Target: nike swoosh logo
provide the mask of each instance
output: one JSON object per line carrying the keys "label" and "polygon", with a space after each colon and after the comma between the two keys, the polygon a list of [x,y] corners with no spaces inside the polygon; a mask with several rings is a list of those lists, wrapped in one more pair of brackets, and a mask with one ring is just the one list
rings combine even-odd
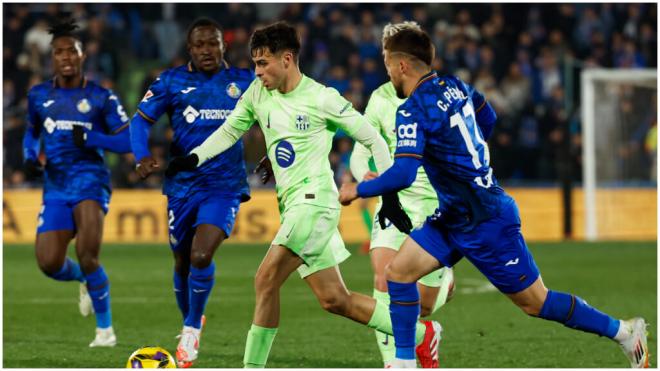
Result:
{"label": "nike swoosh logo", "polygon": [[386,334],[386,338],[385,339],[381,344],[385,345],[386,347],[389,343],[389,336],[390,335]]}
{"label": "nike swoosh logo", "polygon": [[181,93],[186,94],[196,89],[195,87],[188,87],[187,89],[181,90]]}
{"label": "nike swoosh logo", "polygon": [[509,260],[505,265],[505,266],[514,265],[518,264],[519,260],[519,258],[514,259],[516,260]]}
{"label": "nike swoosh logo", "polygon": [[270,120],[270,112],[268,113],[267,124],[267,128],[270,128],[271,127]]}
{"label": "nike swoosh logo", "polygon": [[44,104],[43,102],[43,107],[47,107],[46,108],[53,104],[56,101],[52,100],[50,100],[46,101]]}
{"label": "nike swoosh logo", "polygon": [[193,292],[196,293],[202,293],[208,291],[205,289],[193,289]]}

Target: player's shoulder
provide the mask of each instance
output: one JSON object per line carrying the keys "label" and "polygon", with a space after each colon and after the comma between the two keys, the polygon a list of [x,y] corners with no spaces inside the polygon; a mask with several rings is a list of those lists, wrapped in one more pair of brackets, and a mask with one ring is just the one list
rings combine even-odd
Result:
{"label": "player's shoulder", "polygon": [[53,78],[43,82],[35,85],[30,88],[28,92],[28,98],[34,99],[45,94],[47,94],[55,87]]}
{"label": "player's shoulder", "polygon": [[223,72],[227,78],[238,81],[250,83],[255,77],[254,72],[250,69],[240,68],[232,66],[228,66],[230,67],[223,69]]}

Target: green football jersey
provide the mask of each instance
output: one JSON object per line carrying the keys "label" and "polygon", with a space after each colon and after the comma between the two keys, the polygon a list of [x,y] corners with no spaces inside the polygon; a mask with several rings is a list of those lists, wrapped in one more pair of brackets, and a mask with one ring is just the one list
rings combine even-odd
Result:
{"label": "green football jersey", "polygon": [[224,124],[245,132],[257,121],[263,132],[267,149],[267,153],[273,168],[280,211],[284,211],[290,206],[302,203],[331,208],[339,208],[338,194],[328,156],[331,150],[333,136],[339,128],[351,136],[366,122],[365,118],[344,98],[335,89],[326,87],[303,74],[301,81],[295,89],[287,93],[283,94],[276,90],[267,90],[259,79],[255,79],[240,99],[235,108]]}
{"label": "green football jersey", "polygon": [[[393,84],[391,82],[387,82],[375,90],[372,94],[365,110],[365,116],[368,122],[378,130],[384,138],[388,145],[390,152],[393,158],[395,152],[397,143],[395,125],[397,108],[406,101],[397,97]],[[405,208],[410,208],[415,206],[417,202],[426,200],[438,203],[437,195],[430,182],[427,175],[422,167],[420,167],[415,181],[410,187],[399,192],[400,201]]]}

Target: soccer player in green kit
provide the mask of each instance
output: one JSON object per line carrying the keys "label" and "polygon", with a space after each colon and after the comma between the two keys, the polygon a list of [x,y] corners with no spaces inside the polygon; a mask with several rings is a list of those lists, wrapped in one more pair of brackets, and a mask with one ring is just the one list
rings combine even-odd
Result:
{"label": "soccer player in green kit", "polygon": [[[392,260],[407,236],[392,225],[379,218],[376,212],[371,236],[370,251],[371,264],[374,271],[374,298],[387,306],[390,302],[385,275],[385,267]],[[384,138],[388,145],[392,157],[396,149],[396,136],[395,125],[397,109],[406,100],[398,98],[393,85],[388,81],[373,92],[366,107],[365,114],[366,119]],[[432,214],[438,206],[438,198],[424,171],[420,166],[416,180],[411,187],[399,192],[400,201],[405,211],[410,217],[413,226],[419,226],[425,221],[427,216]],[[434,312],[447,302],[454,287],[453,269],[444,267],[421,278],[417,283],[420,293],[421,317],[426,317]],[[371,155],[368,149],[359,143],[355,143],[350,162],[351,172],[358,181],[371,178],[369,162]],[[377,342],[385,367],[388,368],[395,355],[394,341],[388,335],[375,330]],[[407,21],[395,24],[387,24],[383,30],[383,46],[389,37],[404,29],[421,29],[416,22]],[[380,201],[375,210],[381,209]]]}
{"label": "soccer player in green kit", "polygon": [[[247,337],[244,365],[251,368],[264,367],[279,324],[279,289],[295,269],[310,287],[324,309],[391,335],[393,331],[387,306],[366,295],[348,291],[337,266],[349,256],[337,228],[340,211],[338,196],[328,158],[334,133],[340,128],[371,151],[379,173],[388,168],[392,161],[385,141],[347,101],[334,89],[325,87],[301,73],[298,66],[300,43],[295,27],[279,22],[253,32],[250,47],[257,77],[240,99],[235,109],[222,126],[201,145],[184,157],[173,158],[167,170],[172,173],[193,169],[227,149],[243,135],[257,120],[264,134],[268,156],[272,162],[281,217],[281,226],[258,270],[255,279],[256,302],[253,322]],[[437,347],[440,325],[436,322],[418,322],[416,339],[418,356],[423,368],[437,366]],[[389,198],[381,215],[397,226],[410,227],[410,221],[400,207],[397,199]]]}

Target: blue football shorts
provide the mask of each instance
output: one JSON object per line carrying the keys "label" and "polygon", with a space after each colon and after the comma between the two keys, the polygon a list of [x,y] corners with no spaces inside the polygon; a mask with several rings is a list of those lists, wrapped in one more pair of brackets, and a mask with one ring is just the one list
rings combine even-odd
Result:
{"label": "blue football shorts", "polygon": [[72,230],[75,234],[76,228],[75,221],[73,212],[76,205],[81,202],[87,200],[92,200],[97,201],[105,215],[108,211],[109,197],[92,198],[84,197],[85,198],[70,200],[44,200],[41,207],[38,217],[37,228],[37,234],[57,230]]}
{"label": "blue football shorts", "polygon": [[237,213],[238,213],[241,199],[240,195],[235,195],[213,194],[201,192],[197,192],[189,197],[178,197],[168,196],[168,222],[170,247],[174,250],[190,247],[197,226],[203,224],[211,224],[223,230],[226,236],[229,237],[234,226]]}
{"label": "blue football shorts", "polygon": [[445,266],[452,267],[464,256],[496,287],[502,292],[508,294],[520,292],[536,281],[540,274],[537,266],[525,242],[520,230],[520,219],[518,209],[513,199],[509,197],[502,204],[499,214],[492,218],[477,225],[473,230],[466,232],[448,228],[430,216],[421,227],[411,232],[410,237]]}

